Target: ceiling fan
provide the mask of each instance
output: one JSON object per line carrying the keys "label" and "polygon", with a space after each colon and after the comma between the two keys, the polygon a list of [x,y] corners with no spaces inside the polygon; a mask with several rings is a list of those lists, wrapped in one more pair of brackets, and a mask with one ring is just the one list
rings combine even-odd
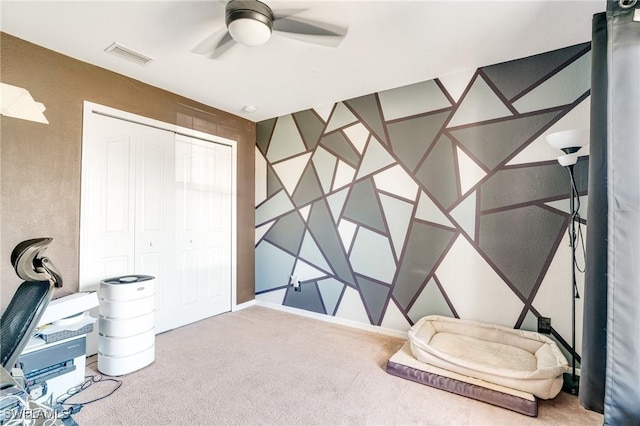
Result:
{"label": "ceiling fan", "polygon": [[237,42],[249,46],[259,46],[265,44],[273,34],[290,38],[305,42],[331,47],[338,47],[347,33],[347,28],[293,16],[305,11],[303,9],[283,10],[276,13],[267,5],[257,0],[230,0],[225,7],[226,27],[219,29],[203,40],[191,51],[196,54],[207,55],[213,58],[219,57]]}

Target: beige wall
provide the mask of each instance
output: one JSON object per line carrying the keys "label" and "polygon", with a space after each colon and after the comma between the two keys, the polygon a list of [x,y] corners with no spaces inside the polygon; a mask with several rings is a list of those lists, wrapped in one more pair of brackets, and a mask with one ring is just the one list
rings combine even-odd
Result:
{"label": "beige wall", "polygon": [[0,210],[0,303],[3,311],[20,282],[10,263],[11,249],[23,239],[47,236],[55,239],[46,253],[61,270],[64,280],[64,294],[78,291],[81,154],[83,101],[86,100],[154,119],[187,127],[238,141],[238,235],[237,302],[241,303],[254,298],[254,165],[255,123],[123,76],[45,49],[4,33],[0,33],[0,81],[28,89],[35,100],[46,104],[45,114],[50,124],[42,124],[1,116],[0,168],[1,199]]}

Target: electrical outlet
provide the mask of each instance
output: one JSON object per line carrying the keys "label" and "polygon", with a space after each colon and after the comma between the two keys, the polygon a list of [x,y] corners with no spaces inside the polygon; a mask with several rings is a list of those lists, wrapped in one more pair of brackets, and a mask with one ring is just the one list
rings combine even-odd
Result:
{"label": "electrical outlet", "polygon": [[302,291],[301,290],[300,282],[298,276],[293,276],[292,274],[290,284],[294,287],[294,291],[298,292]]}
{"label": "electrical outlet", "polygon": [[538,317],[538,332],[541,333],[547,334],[551,334],[551,318],[549,317]]}

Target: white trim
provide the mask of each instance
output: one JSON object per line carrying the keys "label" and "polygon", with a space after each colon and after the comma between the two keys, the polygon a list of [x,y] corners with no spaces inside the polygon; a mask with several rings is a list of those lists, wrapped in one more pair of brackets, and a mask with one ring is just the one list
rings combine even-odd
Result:
{"label": "white trim", "polygon": [[255,299],[239,304],[234,304],[232,307],[232,312],[234,312],[242,310],[253,306],[257,304],[256,303]]}
{"label": "white trim", "polygon": [[[232,150],[232,163],[231,167],[232,177],[232,186],[231,225],[232,229],[231,248],[231,304],[232,312],[237,305],[237,217],[237,141],[168,123],[94,103],[84,100],[83,105],[83,123],[82,136],[83,144],[90,136],[90,129],[87,125],[90,121],[90,117],[95,113],[144,125],[150,126],[206,141],[230,146]],[[81,192],[80,207],[79,278],[79,291],[83,290],[83,278],[85,274],[82,259],[82,253],[86,252],[87,242],[82,230],[86,225],[84,216],[82,212],[86,210],[86,197],[83,197]],[[85,169],[87,150],[82,149],[81,188],[86,187],[87,175]]]}
{"label": "white trim", "polygon": [[376,326],[342,318],[327,315],[277,304],[259,300],[256,300],[254,305],[285,312],[323,321],[334,324],[345,326],[378,334],[405,339],[408,338],[407,332]]}
{"label": "white trim", "polygon": [[[176,125],[160,121],[124,111],[102,105],[87,101],[83,102],[83,118],[84,122],[93,113],[109,116],[120,119],[155,127],[161,129],[212,142],[224,144],[231,146],[236,146],[237,142],[233,140]],[[83,126],[83,138],[85,135],[85,130]]]}
{"label": "white trim", "polygon": [[238,197],[237,184],[237,143],[231,140],[232,158],[231,171],[232,175],[231,190],[232,197],[231,204],[231,282],[231,310],[237,305],[237,226],[237,201]]}

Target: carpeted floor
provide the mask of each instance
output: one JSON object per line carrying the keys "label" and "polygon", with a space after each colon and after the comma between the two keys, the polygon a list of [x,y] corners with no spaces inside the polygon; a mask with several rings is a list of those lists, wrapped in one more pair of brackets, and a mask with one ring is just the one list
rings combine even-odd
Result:
{"label": "carpeted floor", "polygon": [[[402,340],[341,326],[261,307],[252,307],[241,311],[217,316],[156,336],[156,361],[151,366],[119,378],[123,384],[113,395],[85,406],[73,418],[82,426],[105,425],[328,425],[356,424],[379,425],[602,425],[603,417],[580,406],[576,397],[562,393],[552,401],[540,401],[538,418],[533,418],[388,375],[384,369],[386,362],[402,344]],[[95,384],[68,401],[82,402],[107,394],[115,383],[106,381]],[[87,374],[97,374],[95,356],[88,360]]]}

